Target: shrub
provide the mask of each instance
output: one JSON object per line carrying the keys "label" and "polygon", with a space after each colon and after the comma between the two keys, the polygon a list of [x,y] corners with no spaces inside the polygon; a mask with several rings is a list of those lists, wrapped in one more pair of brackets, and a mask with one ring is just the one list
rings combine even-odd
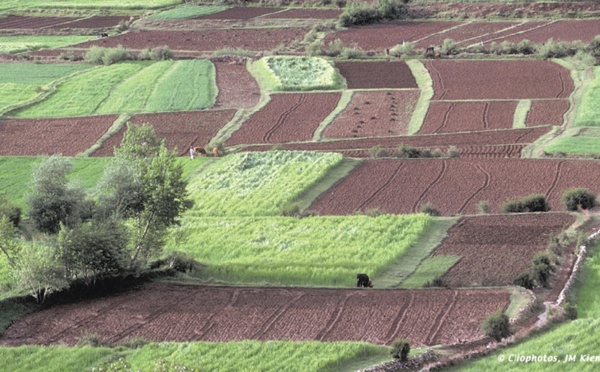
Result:
{"label": "shrub", "polygon": [[326,49],[325,47],[324,53],[328,56],[335,57],[341,55],[345,48],[345,46],[341,39],[337,38],[333,41],[328,43]]}
{"label": "shrub", "polygon": [[563,303],[563,308],[565,312],[565,317],[570,320],[578,319],[578,315],[577,306],[572,304],[568,302]]}
{"label": "shrub", "polygon": [[592,56],[596,57],[600,57],[600,35],[597,35],[590,43],[588,47],[588,50]]}
{"label": "shrub", "polygon": [[376,158],[385,157],[389,156],[389,150],[380,145],[377,145],[367,150],[368,154],[371,158]]}
{"label": "shrub", "polygon": [[443,41],[441,48],[441,53],[443,54],[450,55],[454,55],[459,54],[460,51],[458,46],[454,40],[448,38]]}
{"label": "shrub", "polygon": [[563,41],[556,41],[552,38],[545,43],[539,46],[538,52],[541,57],[546,58],[559,58],[564,57],[569,55],[570,51],[569,44]]}
{"label": "shrub", "polygon": [[84,346],[99,347],[103,347],[108,346],[101,338],[100,336],[94,333],[86,333],[86,334],[82,336],[80,340],[78,341],[77,346]]}
{"label": "shrub", "polygon": [[524,39],[518,43],[516,47],[518,52],[518,53],[526,55],[534,54],[535,52],[535,46],[530,40]]}
{"label": "shrub", "polygon": [[0,192],[0,217],[5,216],[7,217],[14,227],[18,227],[20,223],[22,210],[11,201],[6,194]]}
{"label": "shrub", "polygon": [[383,213],[380,209],[376,208],[371,208],[364,211],[364,215],[371,217],[376,217],[382,215]]}
{"label": "shrub", "polygon": [[521,204],[526,211],[533,212],[545,212],[550,210],[550,207],[546,199],[545,195],[541,194],[531,194],[521,199]]}
{"label": "shrub", "polygon": [[527,289],[531,289],[533,288],[535,284],[529,272],[524,272],[516,277],[513,282],[515,285],[523,287]]}
{"label": "shrub", "polygon": [[375,6],[369,4],[354,2],[350,3],[339,17],[338,22],[342,27],[348,27],[364,25],[379,22],[383,20],[393,20],[402,18],[407,15],[408,9],[405,4],[409,2],[409,0],[379,0],[377,5]]}
{"label": "shrub", "polygon": [[358,59],[363,58],[366,56],[366,52],[363,50],[359,48],[345,48],[342,53],[340,57],[347,59]]}
{"label": "shrub", "polygon": [[301,208],[299,204],[297,203],[292,203],[283,207],[280,213],[281,216],[296,217],[300,215],[301,213]]}
{"label": "shrub", "polygon": [[120,45],[115,48],[104,48],[95,46],[89,49],[84,58],[86,62],[95,64],[99,64],[110,65],[118,62],[135,59],[133,55],[130,51]]}
{"label": "shrub", "polygon": [[324,47],[323,42],[319,40],[315,40],[308,45],[305,50],[306,50],[307,55],[312,56],[319,56],[324,54]]}
{"label": "shrub", "polygon": [[429,215],[432,216],[441,216],[441,212],[431,203],[429,202],[425,204],[420,208],[420,213],[424,213]]}
{"label": "shrub", "polygon": [[499,341],[506,337],[510,336],[511,333],[509,327],[509,318],[503,313],[501,309],[498,309],[497,311],[490,315],[486,318],[483,324],[483,331],[485,335]]}
{"label": "shrub", "polygon": [[534,264],[534,265],[531,270],[532,270],[531,276],[532,274],[533,279],[539,286],[544,287],[548,284],[548,280],[550,276],[551,271],[551,267],[542,263],[538,263],[540,264]]}
{"label": "shrub", "polygon": [[410,351],[410,344],[408,340],[404,339],[395,339],[391,344],[392,349],[391,354],[394,359],[398,359],[403,362],[408,360],[408,355]]}
{"label": "shrub", "polygon": [[506,213],[521,213],[525,211],[524,207],[523,206],[519,200],[515,198],[512,198],[508,200],[502,205],[501,210]]}
{"label": "shrub", "polygon": [[564,205],[567,210],[575,211],[579,207],[586,210],[590,209],[594,207],[596,203],[596,195],[588,190],[584,188],[570,188],[565,191],[562,196],[562,200]]}
{"label": "shrub", "polygon": [[424,287],[430,288],[429,287],[441,288],[446,287],[446,285],[442,277],[437,277],[431,281],[427,281],[424,285]]}
{"label": "shrub", "polygon": [[481,213],[486,214],[490,213],[490,209],[489,202],[486,200],[482,200],[478,202],[477,207],[477,208],[480,212]]}
{"label": "shrub", "polygon": [[416,53],[414,46],[411,42],[404,42],[406,43],[396,45],[390,50],[390,54],[393,55],[410,56],[414,56]]}

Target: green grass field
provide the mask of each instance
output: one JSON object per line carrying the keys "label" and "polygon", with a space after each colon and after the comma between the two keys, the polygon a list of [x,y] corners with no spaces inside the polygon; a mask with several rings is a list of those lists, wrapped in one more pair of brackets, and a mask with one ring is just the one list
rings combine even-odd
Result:
{"label": "green grass field", "polygon": [[[579,361],[581,355],[600,355],[600,346],[597,341],[598,334],[600,334],[600,297],[598,290],[600,283],[600,253],[597,245],[592,255],[587,258],[583,274],[578,283],[579,288],[577,296],[577,302],[579,318],[556,326],[544,333],[532,336],[527,340],[514,346],[493,353],[488,357],[458,368],[460,370],[473,371],[598,371],[598,363],[584,362]],[[556,357],[557,362],[514,363],[506,360],[520,356],[546,356]],[[577,362],[562,363],[567,355],[577,355]],[[505,358],[505,362],[499,362],[499,358]]]}
{"label": "green grass field", "polygon": [[147,19],[158,20],[171,20],[188,19],[216,13],[225,10],[229,8],[228,6],[210,5],[205,6],[183,6],[175,8],[160,12],[147,17]]}
{"label": "green grass field", "polygon": [[594,68],[595,78],[588,86],[581,99],[581,103],[576,110],[575,126],[600,126],[600,108],[598,104],[600,100],[600,66]]}
{"label": "green grass field", "polygon": [[328,171],[342,161],[341,154],[321,154],[305,152],[274,151],[276,152],[254,152],[235,154],[214,161],[201,173],[191,179],[188,189],[196,205],[187,215],[200,216],[271,216],[278,215],[282,209],[297,199],[303,191],[320,181]]}
{"label": "green grass field", "polygon": [[340,342],[330,343],[278,341],[261,342],[253,341],[224,343],[152,343],[136,349],[96,347],[70,347],[58,346],[46,347],[36,346],[6,347],[0,348],[0,357],[3,361],[2,370],[16,372],[52,371],[61,372],[98,370],[119,371],[182,371],[186,370],[219,371],[339,371],[353,370],[356,364],[366,360],[372,364],[384,361],[389,359],[389,348],[363,343]]}
{"label": "green grass field", "polygon": [[291,285],[353,286],[356,272],[367,272],[375,278],[391,264],[397,262],[421,236],[432,219],[426,215],[384,215],[376,217],[360,216],[336,216],[297,218],[291,217],[207,218],[184,218],[182,224],[183,240],[177,241],[173,238],[167,244],[167,249],[186,252],[206,266],[201,271],[202,278],[233,283],[263,283]]}
{"label": "green grass field", "polygon": [[21,63],[5,63],[0,65],[0,84],[10,83],[28,85],[44,85],[62,77],[84,70],[91,68],[91,66],[84,64],[43,64]]}
{"label": "green grass field", "polygon": [[214,65],[209,61],[189,60],[191,61],[164,61],[152,63],[143,62],[123,63],[99,67],[76,76],[61,84],[55,93],[45,100],[16,113],[16,117],[52,117],[81,116],[99,114],[153,112],[184,110],[198,110],[213,106],[217,92]]}
{"label": "green grass field", "polygon": [[437,278],[439,278],[445,274],[448,269],[454,265],[462,257],[458,256],[438,256],[425,259],[417,268],[402,284],[402,288],[423,288],[426,284],[430,284]]}
{"label": "green grass field", "polygon": [[19,1],[7,0],[2,1],[8,3],[3,5],[7,10],[14,7],[25,8],[57,8],[80,9],[99,9],[103,8],[130,9],[155,9],[173,5],[181,4],[182,0],[63,0],[59,1],[43,0],[23,0]]}
{"label": "green grass field", "polygon": [[343,79],[330,63],[323,58],[315,57],[265,57],[255,63],[255,70],[264,82],[267,89],[274,91],[293,91],[324,90],[339,89],[343,87]]}
{"label": "green grass field", "polygon": [[80,43],[91,40],[96,37],[88,36],[47,36],[41,35],[39,36],[0,36],[0,53],[18,53],[28,51],[33,51],[43,49],[57,48]]}

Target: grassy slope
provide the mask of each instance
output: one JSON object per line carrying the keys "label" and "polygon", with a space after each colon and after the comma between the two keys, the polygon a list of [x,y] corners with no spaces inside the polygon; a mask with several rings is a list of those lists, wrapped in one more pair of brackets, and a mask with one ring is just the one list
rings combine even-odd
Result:
{"label": "grassy slope", "polygon": [[[554,326],[551,330],[539,335],[531,337],[526,341],[494,353],[489,356],[476,362],[461,367],[460,370],[477,371],[587,371],[597,370],[597,363],[586,363],[582,362],[568,363],[562,363],[566,355],[577,355],[577,359],[583,354],[600,355],[600,347],[597,341],[598,334],[600,334],[600,296],[597,291],[600,284],[600,253],[597,245],[587,258],[583,274],[578,282],[579,290],[577,296],[579,319]],[[506,357],[519,355],[556,356],[559,362],[518,363],[498,362],[499,355]]]}

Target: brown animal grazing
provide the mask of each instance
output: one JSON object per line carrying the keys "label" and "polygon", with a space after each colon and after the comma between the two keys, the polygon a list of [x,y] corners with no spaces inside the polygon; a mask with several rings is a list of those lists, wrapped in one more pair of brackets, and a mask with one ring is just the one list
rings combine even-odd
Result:
{"label": "brown animal grazing", "polygon": [[372,288],[373,286],[372,282],[369,278],[367,274],[359,273],[358,272],[356,276],[357,280],[357,287],[361,287],[368,288],[366,287]]}
{"label": "brown animal grazing", "polygon": [[198,156],[198,154],[207,155],[206,150],[205,152],[204,148],[200,147],[194,147],[194,151]]}
{"label": "brown animal grazing", "polygon": [[219,157],[219,152],[218,147],[214,147],[212,152],[213,152],[214,157]]}

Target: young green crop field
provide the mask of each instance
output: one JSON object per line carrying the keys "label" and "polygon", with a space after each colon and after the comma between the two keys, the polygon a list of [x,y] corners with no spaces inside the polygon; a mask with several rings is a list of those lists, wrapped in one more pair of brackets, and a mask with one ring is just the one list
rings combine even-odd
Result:
{"label": "young green crop field", "polygon": [[600,126],[600,108],[598,104],[600,100],[600,66],[594,68],[595,77],[584,93],[581,99],[581,103],[578,107],[576,113],[575,126]]}
{"label": "young green crop field", "polygon": [[7,10],[17,8],[57,8],[80,9],[99,9],[103,8],[128,9],[155,9],[182,3],[182,0],[63,0],[59,1],[43,0],[3,0],[0,4],[0,10]]}
{"label": "young green crop field", "polygon": [[[597,289],[600,284],[600,254],[599,245],[589,252],[590,256],[586,260],[585,268],[579,280],[579,289],[577,295],[578,319],[554,326],[547,332],[533,336],[524,342],[498,351],[485,358],[457,369],[469,371],[595,371],[598,367],[598,362],[580,362],[580,356],[588,354],[594,356],[600,355],[600,347],[597,341],[598,334],[600,334],[600,296]],[[509,362],[510,358],[514,358],[518,356],[533,356],[554,356],[559,362],[543,362],[527,363]],[[563,363],[567,355],[576,355],[576,361]],[[499,358],[505,358],[504,362],[499,362]]]}
{"label": "young green crop field", "polygon": [[242,341],[225,343],[151,343],[135,349],[98,347],[24,346],[13,348],[0,348],[0,357],[3,361],[3,369],[16,372],[53,371],[59,372],[82,371],[159,371],[299,371],[348,371],[389,360],[389,348],[363,343],[337,342],[333,343],[274,341],[264,342]]}
{"label": "young green crop field", "polygon": [[290,217],[205,218],[185,218],[179,233],[183,233],[184,239],[172,238],[167,245],[168,250],[182,251],[188,253],[198,261],[206,265],[199,275],[206,279],[235,283],[266,283],[282,285],[302,285],[353,286],[356,272],[367,272],[375,278],[390,265],[399,261],[412,245],[416,243],[432,220],[428,215],[415,215],[347,216],[342,217],[334,216],[298,218]]}
{"label": "young green crop field", "polygon": [[78,75],[59,85],[57,91],[46,99],[30,107],[17,112],[14,116],[26,118],[80,116],[99,114],[122,113],[157,112],[180,110],[198,110],[213,106],[217,94],[214,65],[209,61],[191,60],[187,61],[164,61],[152,63],[145,62],[123,63],[99,67]]}
{"label": "young green crop field", "polygon": [[147,19],[156,20],[171,20],[188,19],[216,13],[220,12],[229,8],[228,6],[210,5],[205,6],[184,6],[171,9],[157,13],[147,17]]}
{"label": "young green crop field", "polygon": [[343,79],[331,64],[323,58],[317,57],[266,57],[261,59],[255,63],[255,69],[269,90],[276,91],[294,91],[323,90],[340,89],[343,85]]}
{"label": "young green crop field", "polygon": [[402,283],[402,288],[424,288],[427,284],[431,284],[434,280],[444,275],[454,264],[460,260],[461,256],[437,256],[428,258],[422,261],[415,271]]}
{"label": "young green crop field", "polygon": [[235,154],[211,162],[205,170],[190,180],[188,189],[195,204],[189,215],[198,216],[274,216],[279,214],[283,208],[296,200],[305,190],[323,179],[328,172],[342,161],[342,155],[330,153],[322,154],[306,152],[271,151],[273,152],[254,152]]}
{"label": "young green crop field", "polygon": [[41,49],[45,49],[62,47],[80,43],[91,40],[96,37],[86,36],[47,36],[42,35],[38,36],[0,36],[0,53],[17,53],[27,51],[33,51]]}

